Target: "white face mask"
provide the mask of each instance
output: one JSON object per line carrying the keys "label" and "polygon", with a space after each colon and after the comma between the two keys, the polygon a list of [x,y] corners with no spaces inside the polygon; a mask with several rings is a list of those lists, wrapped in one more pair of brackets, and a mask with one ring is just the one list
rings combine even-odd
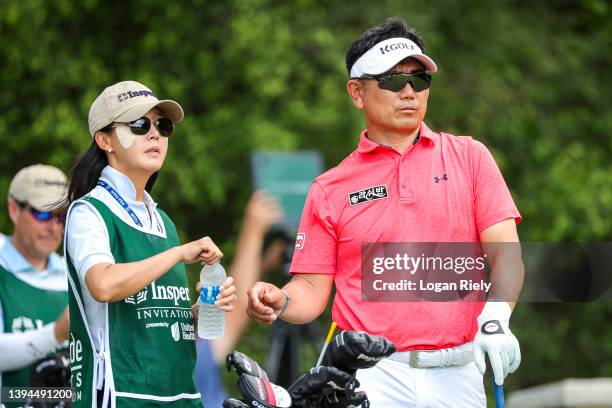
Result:
{"label": "white face mask", "polygon": [[137,137],[142,137],[144,136],[134,135],[128,126],[122,124],[116,127],[116,134],[119,141],[122,147],[127,150],[132,146]]}

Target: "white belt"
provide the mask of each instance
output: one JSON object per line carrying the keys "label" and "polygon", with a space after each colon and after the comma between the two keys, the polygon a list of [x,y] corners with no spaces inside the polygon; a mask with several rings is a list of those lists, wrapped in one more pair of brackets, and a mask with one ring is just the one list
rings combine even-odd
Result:
{"label": "white belt", "polygon": [[455,347],[435,350],[416,350],[401,352],[396,352],[387,358],[392,360],[408,364],[414,368],[435,368],[461,366],[471,363],[474,359],[472,349],[472,342]]}

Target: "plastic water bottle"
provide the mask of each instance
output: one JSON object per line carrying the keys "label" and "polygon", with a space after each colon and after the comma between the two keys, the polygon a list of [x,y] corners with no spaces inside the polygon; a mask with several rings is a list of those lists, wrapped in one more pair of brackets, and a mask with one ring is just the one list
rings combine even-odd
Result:
{"label": "plastic water bottle", "polygon": [[224,333],[224,321],[225,313],[221,310],[214,303],[218,294],[220,293],[219,288],[226,278],[226,271],[220,263],[216,263],[212,265],[205,265],[202,269],[200,275],[200,280],[202,287],[200,297],[200,301],[198,317],[198,337],[205,339],[215,339],[223,337]]}

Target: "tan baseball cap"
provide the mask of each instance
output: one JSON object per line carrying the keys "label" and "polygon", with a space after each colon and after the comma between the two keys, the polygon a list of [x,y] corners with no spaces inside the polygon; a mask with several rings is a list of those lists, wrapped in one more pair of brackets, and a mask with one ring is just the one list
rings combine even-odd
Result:
{"label": "tan baseball cap", "polygon": [[62,171],[55,167],[41,164],[37,164],[21,169],[13,178],[9,187],[9,196],[17,201],[28,204],[37,210],[42,211],[50,211],[59,207],[61,201],[65,198],[67,182],[66,177]]}
{"label": "tan baseball cap", "polygon": [[163,115],[169,118],[174,123],[178,123],[182,121],[184,117],[183,109],[177,102],[170,100],[159,100],[153,92],[147,87],[135,81],[122,81],[106,88],[94,101],[90,109],[88,119],[89,130],[92,138],[97,131],[114,122],[120,122],[125,123],[133,121],[143,116],[154,107],[158,108],[162,111]]}

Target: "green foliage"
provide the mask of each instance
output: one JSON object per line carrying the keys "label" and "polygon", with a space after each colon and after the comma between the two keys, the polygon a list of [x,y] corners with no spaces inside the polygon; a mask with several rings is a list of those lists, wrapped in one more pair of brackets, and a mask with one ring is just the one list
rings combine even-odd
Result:
{"label": "green foliage", "polygon": [[[389,0],[380,2],[240,0],[133,1],[15,0],[4,2],[0,20],[0,144],[0,191],[6,191],[12,175],[22,167],[38,162],[53,164],[67,171],[74,160],[91,143],[87,130],[87,113],[92,100],[107,85],[130,78],[147,84],[160,96],[179,100],[187,115],[171,140],[169,156],[153,193],[162,208],[171,213],[185,240],[210,234],[231,256],[243,206],[250,192],[249,157],[253,150],[319,149],[330,168],[353,149],[364,122],[346,94],[344,55],[352,40],[362,31],[392,15],[401,15],[419,29],[440,69],[432,85],[427,123],[435,130],[472,135],[489,146],[497,160],[525,219],[519,230],[524,241],[610,240],[612,236],[612,135],[610,58],[611,6],[605,0],[557,1],[421,1]],[[602,329],[610,319],[610,305],[539,305],[519,307],[514,321],[524,349],[524,365],[508,386],[524,386],[567,376],[612,375],[612,333]],[[12,230],[5,210],[0,216],[0,231]]]}

